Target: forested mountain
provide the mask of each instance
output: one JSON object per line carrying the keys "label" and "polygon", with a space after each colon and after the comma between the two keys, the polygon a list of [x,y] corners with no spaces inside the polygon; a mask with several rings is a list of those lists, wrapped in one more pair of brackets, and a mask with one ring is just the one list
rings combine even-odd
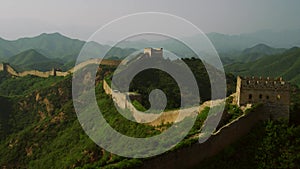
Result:
{"label": "forested mountain", "polygon": [[40,53],[32,49],[25,51],[20,53],[5,60],[7,62],[13,66],[17,71],[32,70],[48,71],[54,68],[62,68],[63,64],[63,61],[59,59],[52,59],[48,58]]}
{"label": "forested mountain", "polygon": [[0,62],[7,62],[14,66],[17,70],[21,71],[26,70],[36,70],[47,71],[53,68],[60,68],[64,70],[67,70],[73,67],[78,56],[83,46],[85,45],[85,52],[79,61],[83,61],[92,58],[96,58],[103,57],[113,59],[118,59],[123,58],[136,51],[136,49],[128,48],[111,47],[107,45],[101,45],[98,43],[91,41],[92,42],[87,42],[76,39],[72,39],[57,33],[48,34],[44,33],[38,36],[29,38],[23,38],[16,40],[11,41],[5,40],[0,38]]}
{"label": "forested mountain", "polygon": [[236,61],[247,62],[251,62],[256,60],[264,56],[271,55],[280,54],[284,52],[285,50],[286,49],[278,48],[273,48],[267,45],[263,44],[258,44],[252,47],[248,48],[247,48],[241,52],[240,56],[236,59]]}
{"label": "forested mountain", "polygon": [[227,72],[231,72],[237,75],[252,76],[279,77],[283,77],[284,79],[296,84],[300,85],[300,48],[296,47],[295,47],[288,50],[281,54],[278,54],[261,57],[261,58],[253,62],[245,63],[236,63],[229,65],[225,67],[226,71]]}
{"label": "forested mountain", "polygon": [[[18,53],[31,49],[33,49],[37,51],[47,57],[52,58],[62,58],[65,56],[74,55],[78,55],[78,54],[85,43],[86,42],[76,39],[72,39],[62,35],[58,33],[54,33],[48,34],[44,33],[40,35],[35,37],[27,38],[23,38],[16,40],[10,41],[2,39],[0,39],[0,56],[5,57],[10,57],[17,54]],[[95,53],[106,50],[109,47],[93,42],[88,43],[90,44],[93,49]]]}
{"label": "forested mountain", "polygon": [[260,43],[253,46],[245,49],[241,51],[235,51],[231,52],[219,53],[223,65],[228,65],[234,63],[243,63],[252,62],[265,56],[279,54],[283,53],[286,49],[282,48],[274,48],[269,46],[265,44]]}

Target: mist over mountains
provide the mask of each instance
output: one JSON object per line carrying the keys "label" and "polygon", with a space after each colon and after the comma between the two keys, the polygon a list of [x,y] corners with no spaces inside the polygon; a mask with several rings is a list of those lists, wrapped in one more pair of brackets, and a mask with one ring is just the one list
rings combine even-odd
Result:
{"label": "mist over mountains", "polygon": [[[33,49],[49,58],[53,58],[68,59],[68,57],[72,57],[76,58],[81,49],[86,42],[76,39],[72,39],[68,37],[62,35],[57,33],[48,34],[44,33],[38,36],[27,38],[23,38],[16,40],[11,41],[0,39],[0,57],[5,58],[10,57],[26,50]],[[108,48],[108,46],[99,44],[94,42],[88,42],[87,45],[91,47],[94,51],[95,56],[99,52]]]}
{"label": "mist over mountains", "polygon": [[[183,45],[181,42],[170,39],[150,41],[149,40],[141,39],[133,41],[124,41],[111,49],[109,52],[111,46],[104,44],[100,44],[96,42],[87,42],[80,40],[67,37],[59,33],[52,33],[48,34],[44,33],[38,36],[22,38],[15,40],[7,40],[0,38],[0,61],[9,63],[16,67],[16,69],[23,70],[29,69],[46,70],[50,69],[50,67],[57,67],[65,70],[70,68],[74,65],[79,53],[84,45],[89,49],[82,60],[103,56],[108,51],[105,58],[116,59],[121,59],[132,53],[147,47],[162,47],[183,58],[196,56],[188,47]],[[296,30],[291,30],[276,32],[269,30],[260,31],[253,33],[234,35],[228,35],[217,33],[208,33],[207,35],[218,52],[224,65],[227,65],[236,62],[252,62],[266,55],[270,55],[283,53],[287,49],[291,48],[295,46],[300,46],[300,29]],[[196,40],[198,35],[194,35],[196,36],[182,38],[201,45]]]}
{"label": "mist over mountains", "polygon": [[227,35],[216,33],[210,33],[207,35],[212,42],[220,53],[224,52],[235,51],[237,50],[240,51],[255,45],[260,44],[265,44],[272,47],[277,48],[291,48],[295,46],[300,46],[300,29],[296,29],[298,30],[289,30],[277,32],[270,30],[264,30],[251,33],[236,35]]}
{"label": "mist over mountains", "polygon": [[[270,30],[265,30],[252,33],[248,33],[237,35],[229,35],[218,33],[210,33],[206,34],[219,53],[233,53],[238,51],[242,51],[247,48],[252,47],[258,44],[265,44],[272,47],[277,48],[290,48],[296,46],[300,46],[300,29],[295,30],[289,30],[277,32]],[[136,46],[136,48],[141,48],[149,44],[154,46],[167,47],[174,46],[174,44],[169,44],[170,40],[163,40],[150,42],[144,39],[136,41],[131,41],[123,42],[120,47]],[[181,38],[184,40],[187,39],[191,42],[196,42],[197,37],[202,35],[196,35],[194,36]],[[202,45],[201,43],[197,45]]]}
{"label": "mist over mountains", "polygon": [[102,45],[93,41],[89,42],[82,41],[77,39],[72,39],[68,37],[62,35],[58,33],[54,33],[48,34],[44,33],[38,36],[27,38],[23,38],[16,40],[11,41],[2,39],[0,37],[0,61],[9,63],[13,66],[20,71],[24,70],[33,69],[44,71],[50,70],[53,68],[59,68],[65,70],[67,70],[74,66],[76,60],[80,52],[84,45],[87,49],[80,61],[86,60],[92,58],[96,58],[102,55],[108,50],[107,57],[113,58],[120,55],[130,53],[136,50],[128,49],[122,49],[115,47],[108,51],[111,48],[110,46],[106,45]]}

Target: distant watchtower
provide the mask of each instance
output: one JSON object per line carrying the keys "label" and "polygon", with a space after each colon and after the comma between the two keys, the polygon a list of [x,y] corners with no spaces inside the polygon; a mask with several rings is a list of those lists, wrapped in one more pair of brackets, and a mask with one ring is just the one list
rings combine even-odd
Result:
{"label": "distant watchtower", "polygon": [[268,78],[270,77],[265,78],[251,77],[252,78],[247,77],[243,78],[238,76],[237,81],[236,93],[237,95],[236,101],[238,106],[245,106],[248,104],[252,104],[263,103],[266,110],[269,110],[270,116],[275,119],[281,118],[285,118],[289,119],[290,92],[290,84],[282,80],[282,78],[274,79]]}
{"label": "distant watchtower", "polygon": [[150,57],[163,57],[163,48],[144,48],[144,54]]}

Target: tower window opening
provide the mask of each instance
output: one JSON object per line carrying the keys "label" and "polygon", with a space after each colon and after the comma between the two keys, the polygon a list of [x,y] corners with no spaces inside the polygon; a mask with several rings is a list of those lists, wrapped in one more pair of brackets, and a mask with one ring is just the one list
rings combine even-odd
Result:
{"label": "tower window opening", "polygon": [[252,94],[249,94],[249,100],[253,99],[252,98]]}
{"label": "tower window opening", "polygon": [[262,94],[260,94],[259,97],[259,99],[262,99]]}

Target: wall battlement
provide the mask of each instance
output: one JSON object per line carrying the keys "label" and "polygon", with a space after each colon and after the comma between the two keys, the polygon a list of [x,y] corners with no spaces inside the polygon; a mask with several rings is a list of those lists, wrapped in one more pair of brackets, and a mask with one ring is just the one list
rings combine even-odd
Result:
{"label": "wall battlement", "polygon": [[252,76],[254,77],[238,77],[240,80],[242,88],[247,89],[247,88],[251,89],[252,88],[268,90],[289,90],[290,85],[281,78],[273,78],[265,77],[267,78],[260,77],[256,77]]}

